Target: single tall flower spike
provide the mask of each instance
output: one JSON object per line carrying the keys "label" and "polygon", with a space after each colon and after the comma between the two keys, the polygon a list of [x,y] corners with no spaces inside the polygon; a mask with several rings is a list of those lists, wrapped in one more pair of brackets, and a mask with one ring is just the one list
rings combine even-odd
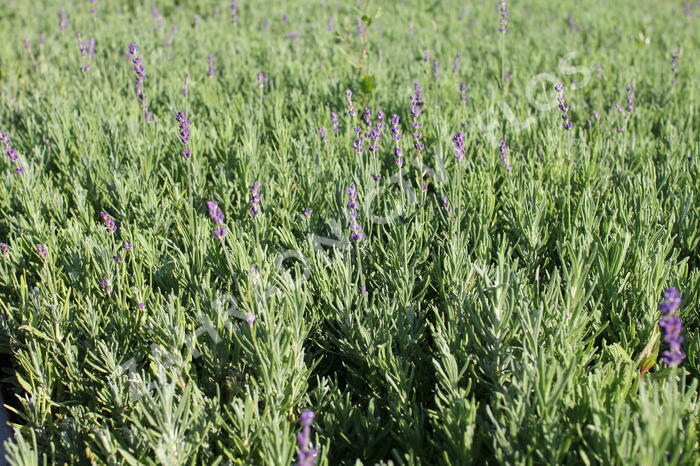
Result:
{"label": "single tall flower spike", "polygon": [[190,136],[190,122],[187,118],[184,112],[178,112],[176,115],[176,119],[178,122],[180,139],[184,147],[183,151],[181,153],[183,157],[187,158],[191,157],[192,153],[189,148]]}
{"label": "single tall flower spike", "polygon": [[250,212],[251,216],[255,217],[260,213],[261,199],[259,191],[260,186],[261,186],[259,182],[254,182],[250,189],[251,196],[249,203],[251,207]]}
{"label": "single tall flower spike", "polygon": [[215,62],[215,58],[214,55],[210,54],[208,56],[208,70],[207,75],[210,77],[214,75],[216,70]]}
{"label": "single tall flower spike", "polygon": [[354,117],[356,113],[356,111],[354,108],[352,98],[352,92],[349,88],[347,91],[346,89],[347,110],[348,114],[350,117]]}
{"label": "single tall flower spike", "polygon": [[364,237],[363,230],[357,219],[359,217],[357,193],[355,185],[353,182],[346,190],[347,195],[348,194],[349,198],[347,205],[350,211],[350,223],[349,228],[351,232],[350,237],[351,241],[361,241]]}
{"label": "single tall flower spike", "polygon": [[680,308],[681,302],[681,295],[675,287],[668,287],[664,293],[664,300],[658,306],[662,314],[662,318],[659,322],[659,326],[662,330],[664,343],[668,344],[668,349],[663,351],[662,355],[664,362],[667,366],[675,366],[681,363],[685,357],[681,347],[684,340],[681,334],[683,328],[680,317],[675,312]]}
{"label": "single tall flower spike", "polygon": [[499,142],[499,153],[502,165],[509,175],[512,169],[512,168],[508,160],[507,153],[508,149],[506,141],[502,139]]}
{"label": "single tall flower spike", "polygon": [[301,413],[301,420],[302,430],[297,434],[297,438],[299,449],[297,457],[298,461],[298,466],[313,466],[315,458],[317,454],[317,448],[311,448],[311,426],[315,416],[314,412],[310,410],[307,410]]}
{"label": "single tall flower spike", "polygon": [[563,119],[562,127],[566,130],[570,130],[574,124],[570,121],[570,117],[568,112],[570,108],[565,98],[563,93],[564,89],[564,85],[562,83],[558,83],[555,85],[555,89],[558,94],[557,99],[559,103],[559,108],[562,113],[562,121]]}
{"label": "single tall flower spike", "polygon": [[467,90],[468,86],[464,83],[461,83],[459,87],[460,91],[460,98],[464,103],[468,102],[469,98]]}
{"label": "single tall flower spike", "polygon": [[501,16],[499,31],[504,34],[507,30],[507,27],[509,15],[509,10],[507,7],[506,1],[502,0],[500,3],[499,8]]}
{"label": "single tall flower spike", "polygon": [[455,145],[454,150],[455,148],[455,156],[458,160],[462,160],[465,155],[465,146],[464,133],[458,132],[453,136],[452,140]]}
{"label": "single tall flower spike", "polygon": [[137,47],[136,43],[131,43],[129,46],[129,51],[133,66],[132,68],[136,75],[134,87],[137,98],[143,110],[146,121],[151,122],[153,121],[153,114],[148,111],[147,97],[146,96],[143,89],[145,80],[147,79],[145,73],[145,67],[143,66],[141,57],[137,56]]}

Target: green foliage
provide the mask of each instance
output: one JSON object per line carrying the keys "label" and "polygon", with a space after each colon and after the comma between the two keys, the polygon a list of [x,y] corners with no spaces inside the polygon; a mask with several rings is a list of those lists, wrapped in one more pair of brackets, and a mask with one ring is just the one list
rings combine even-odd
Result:
{"label": "green foliage", "polygon": [[[238,24],[232,24],[228,1],[156,2],[161,15],[153,17],[150,3],[99,1],[95,20],[88,4],[65,3],[69,30],[60,31],[61,2],[49,1],[36,10],[17,0],[5,0],[0,17],[0,130],[7,132],[27,171],[19,176],[4,154],[0,164],[0,239],[11,251],[0,255],[0,349],[7,362],[4,373],[15,437],[6,442],[9,464],[293,464],[296,460],[300,412],[315,410],[311,437],[318,465],[397,464],[698,464],[700,345],[700,194],[697,86],[700,6],[660,2],[555,3],[542,1],[512,3],[507,34],[498,33],[500,15],[492,3],[410,2],[354,2],[238,2]],[[657,304],[670,284],[681,290],[686,359],[679,368],[664,368]],[[352,147],[364,107],[387,114],[380,151],[356,154]],[[156,121],[147,124],[134,92],[135,75],[125,53],[130,42],[137,42],[147,78],[143,87]],[[423,152],[414,151],[409,100],[415,81],[422,85]],[[349,242],[346,187],[357,186],[364,241]],[[175,115],[182,110],[191,121],[191,159],[183,159]],[[389,127],[392,114],[399,114],[405,165],[397,169]],[[552,87],[561,80],[575,127],[565,132]],[[217,240],[205,205],[218,200],[229,235]],[[260,181],[261,215],[249,215],[250,186]],[[95,59],[82,57],[75,39],[95,38]],[[101,224],[99,212],[108,211],[120,228],[110,235]],[[463,131],[466,156],[458,162],[451,138]],[[633,87],[635,111],[614,109],[625,102],[627,84]],[[345,90],[352,89],[357,117],[347,116]],[[511,171],[503,169],[498,140],[505,139]],[[207,76],[207,54],[215,55],[216,72]],[[340,115],[340,131],[331,129],[330,111]],[[678,71],[672,71],[671,54],[680,49]],[[461,100],[459,84],[468,83],[469,101]],[[35,251],[37,242],[48,248],[45,259]]]}

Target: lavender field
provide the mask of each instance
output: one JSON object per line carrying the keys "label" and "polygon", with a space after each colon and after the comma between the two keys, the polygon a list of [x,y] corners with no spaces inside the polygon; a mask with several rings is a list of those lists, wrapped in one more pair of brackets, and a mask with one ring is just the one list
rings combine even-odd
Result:
{"label": "lavender field", "polygon": [[151,465],[700,465],[700,315],[700,56],[700,1],[614,1],[290,0],[149,0],[0,0],[0,383],[12,433],[3,443],[8,464]]}

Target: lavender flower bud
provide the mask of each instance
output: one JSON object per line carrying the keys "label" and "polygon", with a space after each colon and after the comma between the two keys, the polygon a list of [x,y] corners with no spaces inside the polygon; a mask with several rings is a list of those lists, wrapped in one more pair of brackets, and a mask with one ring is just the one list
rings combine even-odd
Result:
{"label": "lavender flower bud", "polygon": [[111,216],[107,213],[107,212],[103,211],[99,214],[102,219],[105,228],[108,233],[112,233],[117,232],[118,228],[115,222]]}
{"label": "lavender flower bud", "polygon": [[256,217],[260,212],[261,198],[259,193],[260,183],[258,182],[254,182],[250,189],[251,197],[249,203],[251,207],[250,212],[251,216]]}

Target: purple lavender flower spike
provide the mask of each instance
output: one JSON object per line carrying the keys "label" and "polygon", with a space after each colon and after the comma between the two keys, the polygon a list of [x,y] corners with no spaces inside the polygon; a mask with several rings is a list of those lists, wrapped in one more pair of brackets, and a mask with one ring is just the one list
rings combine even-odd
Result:
{"label": "purple lavender flower spike", "polygon": [[61,6],[60,19],[60,28],[61,32],[65,32],[68,28],[68,23],[67,16],[65,12],[65,8]]}
{"label": "purple lavender flower spike", "polygon": [[509,175],[512,169],[512,168],[508,160],[507,153],[508,150],[506,141],[502,139],[499,142],[499,153],[502,165]]}
{"label": "purple lavender flower spike", "polygon": [[37,243],[36,246],[36,252],[43,257],[47,257],[48,253],[47,249],[43,244],[39,243]]}
{"label": "purple lavender flower spike", "polygon": [[231,11],[231,15],[230,16],[232,25],[233,24],[238,24],[238,18],[239,20],[238,11],[238,5],[236,0],[231,0],[230,6],[229,7]]}
{"label": "purple lavender flower spike", "polygon": [[215,74],[216,68],[215,63],[215,59],[214,55],[210,54],[208,56],[208,69],[207,76],[211,77]]}
{"label": "purple lavender flower spike", "polygon": [[555,89],[558,94],[557,99],[559,103],[559,108],[562,113],[561,117],[563,121],[562,126],[565,130],[570,130],[574,124],[570,120],[568,112],[569,110],[569,106],[566,102],[563,92],[564,91],[564,87],[562,83],[558,83],[555,85]]}
{"label": "purple lavender flower spike", "polygon": [[102,288],[104,289],[107,294],[111,293],[112,289],[109,283],[106,279],[102,279],[99,283]]}
{"label": "purple lavender flower spike", "polygon": [[351,232],[350,237],[351,241],[361,241],[364,237],[363,230],[357,219],[359,216],[357,196],[357,192],[354,182],[346,191],[349,197],[347,204],[350,214],[349,216],[350,220],[349,228]]}
{"label": "purple lavender flower spike", "polygon": [[462,83],[459,87],[460,91],[460,99],[465,103],[469,101],[469,97],[467,91],[468,86],[466,84]]}
{"label": "purple lavender flower spike", "polygon": [[326,131],[324,127],[321,127],[317,129],[320,137],[323,141],[327,141],[328,137]]}
{"label": "purple lavender flower spike", "polygon": [[362,118],[366,126],[370,127],[372,123],[372,119],[371,110],[369,107],[365,107]]}
{"label": "purple lavender flower spike", "polygon": [[209,213],[210,218],[211,218],[215,225],[220,226],[211,232],[218,238],[223,238],[227,233],[226,228],[222,225],[224,220],[224,215],[222,211],[218,206],[218,202],[214,201],[207,201],[207,206]]}
{"label": "purple lavender flower spike", "polygon": [[146,305],[144,303],[140,302],[137,305],[139,309],[143,310],[144,308],[145,310]]}
{"label": "purple lavender flower spike", "polygon": [[678,71],[679,67],[680,48],[675,51],[671,53],[671,69],[674,73]]}
{"label": "purple lavender flower spike", "polygon": [[310,207],[306,207],[303,213],[304,216],[308,218],[312,216],[313,212],[311,208]]}
{"label": "purple lavender flower spike", "polygon": [[454,135],[452,140],[455,145],[455,156],[458,160],[462,160],[465,155],[465,146],[464,133],[459,132]]}
{"label": "purple lavender flower spike", "polygon": [[249,203],[251,207],[250,211],[250,215],[254,217],[260,213],[261,199],[259,191],[260,186],[261,186],[259,182],[254,182],[250,189],[251,196]]}
{"label": "purple lavender flower spike", "polygon": [[672,286],[666,289],[663,296],[665,300],[658,304],[659,311],[664,315],[674,314],[680,307],[682,298],[680,294],[676,288]]}
{"label": "purple lavender flower spike", "polygon": [[133,250],[133,244],[129,243],[126,241],[124,241],[122,247],[130,251]]}
{"label": "purple lavender flower spike", "polygon": [[336,112],[331,112],[331,121],[334,133],[338,133],[340,129],[340,125],[338,116]]}
{"label": "purple lavender flower spike", "polygon": [[135,93],[144,113],[145,120],[149,122],[153,121],[153,114],[148,111],[147,97],[144,92],[144,83],[146,79],[145,71],[145,67],[143,66],[141,57],[137,56],[137,47],[136,43],[130,43],[129,48],[130,58],[133,65],[132,68],[136,75],[134,87]]}
{"label": "purple lavender flower spike", "polygon": [[664,300],[659,305],[659,309],[663,315],[658,326],[662,329],[664,342],[669,348],[661,353],[665,364],[668,366],[675,366],[679,364],[684,360],[685,356],[682,350],[682,344],[684,340],[681,334],[683,328],[680,317],[676,313],[681,304],[681,295],[675,287],[668,287],[664,293]]}
{"label": "purple lavender flower spike", "polygon": [[112,233],[117,232],[118,228],[115,222],[111,216],[107,213],[107,212],[103,211],[99,214],[103,221],[103,223],[107,232]]}
{"label": "purple lavender flower spike", "polygon": [[176,119],[178,123],[180,139],[184,147],[183,151],[180,153],[183,157],[187,158],[191,157],[192,153],[189,147],[190,137],[190,122],[183,111],[176,113]]}
{"label": "purple lavender flower spike", "polygon": [[224,220],[224,216],[216,201],[207,201],[207,205],[209,212],[210,217],[216,225],[222,224]]}
{"label": "purple lavender flower spike", "polygon": [[501,16],[499,31],[504,34],[507,30],[507,27],[509,15],[509,10],[507,7],[506,1],[502,0],[500,3],[499,8]]}
{"label": "purple lavender flower spike", "polygon": [[10,250],[9,251],[9,246],[5,243],[4,242],[0,242],[0,252],[2,252],[2,254],[9,254]]}
{"label": "purple lavender flower spike", "polygon": [[317,454],[317,448],[311,448],[311,426],[315,417],[314,411],[309,410],[301,412],[301,420],[302,430],[297,434],[297,438],[299,449],[297,456],[298,462],[298,466],[313,466],[315,458]]}
{"label": "purple lavender flower spike", "polygon": [[443,207],[449,218],[452,214],[452,210],[450,202],[446,194],[441,196],[441,202],[442,200]]}
{"label": "purple lavender flower spike", "polygon": [[626,111],[630,113],[634,112],[635,108],[635,103],[634,94],[632,86],[628,84],[626,87]]}
{"label": "purple lavender flower spike", "polygon": [[346,92],[347,108],[348,114],[350,117],[354,117],[356,113],[356,111],[354,108],[352,98],[352,91],[348,89]]}

